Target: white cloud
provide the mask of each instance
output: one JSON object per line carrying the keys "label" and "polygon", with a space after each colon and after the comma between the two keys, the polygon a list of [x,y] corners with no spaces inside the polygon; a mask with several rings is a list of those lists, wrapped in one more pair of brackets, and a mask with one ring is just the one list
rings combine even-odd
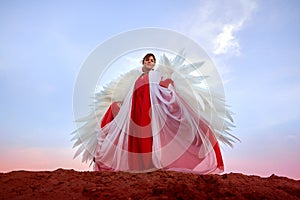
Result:
{"label": "white cloud", "polygon": [[222,32],[215,38],[213,42],[214,44],[214,49],[213,53],[217,55],[222,54],[226,54],[229,50],[234,51],[234,54],[238,55],[240,51],[239,50],[239,44],[237,39],[233,35],[236,28],[236,27],[231,24],[227,25],[224,25]]}
{"label": "white cloud", "polygon": [[240,52],[240,47],[238,39],[235,34],[244,27],[246,22],[250,19],[257,6],[255,1],[251,0],[236,0],[224,3],[224,1],[216,0],[211,1],[200,1],[200,3],[191,10],[187,12],[182,13],[181,17],[182,21],[180,21],[177,28],[190,37],[195,40],[207,50],[209,54],[218,55],[222,54],[231,55],[238,55]]}

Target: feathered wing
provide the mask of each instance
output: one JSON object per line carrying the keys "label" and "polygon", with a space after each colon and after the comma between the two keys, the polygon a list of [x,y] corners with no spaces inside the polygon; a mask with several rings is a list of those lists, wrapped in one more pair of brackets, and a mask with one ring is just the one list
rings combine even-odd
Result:
{"label": "feathered wing", "polygon": [[202,61],[190,64],[186,64],[183,54],[178,54],[173,60],[169,60],[164,54],[160,60],[159,65],[157,70],[163,74],[164,74],[164,78],[168,78],[172,79],[174,83],[174,87],[176,91],[184,100],[187,104],[203,118],[208,121],[216,137],[219,141],[228,145],[232,147],[233,141],[240,140],[230,133],[231,129],[234,125],[232,115],[233,114],[229,109],[225,102],[225,98],[223,96],[205,85],[204,82],[210,77],[198,73],[200,68],[204,65],[205,61]]}
{"label": "feathered wing", "polygon": [[94,156],[95,151],[97,144],[97,133],[100,127],[100,122],[105,113],[109,107],[113,102],[122,102],[128,93],[133,84],[136,79],[141,73],[138,69],[135,69],[121,76],[107,85],[99,92],[95,93],[94,98],[94,102],[93,109],[88,116],[76,120],[76,122],[84,124],[80,127],[71,133],[74,135],[71,141],[75,141],[73,148],[77,148],[74,158],[82,154],[82,162],[92,161]]}

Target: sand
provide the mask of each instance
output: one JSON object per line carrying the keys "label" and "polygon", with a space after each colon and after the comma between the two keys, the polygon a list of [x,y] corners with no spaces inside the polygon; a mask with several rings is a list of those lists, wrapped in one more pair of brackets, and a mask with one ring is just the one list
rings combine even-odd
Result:
{"label": "sand", "polygon": [[72,170],[60,169],[53,171],[42,171],[38,172],[24,171],[15,171],[7,173],[0,173],[0,199],[53,199],[57,200],[62,199],[125,199],[129,200],[142,199],[222,199],[300,199],[300,181],[274,175],[267,178],[263,178],[258,176],[250,176],[237,173],[232,173],[221,175],[201,175],[170,171],[164,171],[160,170],[152,172],[144,173],[110,172],[80,172]]}

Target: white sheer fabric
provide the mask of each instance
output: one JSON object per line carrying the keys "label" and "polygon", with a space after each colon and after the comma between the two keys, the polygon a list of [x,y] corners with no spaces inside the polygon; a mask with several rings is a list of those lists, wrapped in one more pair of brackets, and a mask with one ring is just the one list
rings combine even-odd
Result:
{"label": "white sheer fabric", "polygon": [[[151,125],[153,141],[152,152],[143,154],[151,154],[154,168],[148,169],[146,168],[140,171],[147,171],[157,169],[175,170],[184,171],[191,171],[202,174],[209,173],[217,173],[222,172],[223,168],[222,158],[220,153],[218,143],[212,130],[209,124],[190,107],[176,91],[171,83],[167,89],[159,85],[163,75],[156,71],[151,71],[149,74],[150,96],[151,102]],[[101,129],[99,128],[97,135],[98,143],[95,153],[95,170],[131,171],[129,163],[130,154],[135,154],[128,151],[128,137],[130,125],[133,123],[131,119],[131,108],[133,89],[133,85],[122,104],[118,114],[113,120]]]}

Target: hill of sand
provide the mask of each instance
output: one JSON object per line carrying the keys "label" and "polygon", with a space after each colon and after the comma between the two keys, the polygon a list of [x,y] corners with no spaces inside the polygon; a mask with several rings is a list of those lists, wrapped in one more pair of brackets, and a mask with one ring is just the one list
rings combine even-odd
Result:
{"label": "hill of sand", "polygon": [[300,181],[274,175],[267,178],[262,178],[258,176],[249,176],[241,174],[233,173],[221,175],[201,175],[169,171],[157,171],[145,173],[105,172],[79,172],[72,170],[59,169],[54,171],[43,171],[39,172],[21,171],[17,171],[6,173],[0,173],[0,199],[53,199],[57,200],[62,199],[125,199],[129,200],[142,199],[240,199],[300,199]]}

